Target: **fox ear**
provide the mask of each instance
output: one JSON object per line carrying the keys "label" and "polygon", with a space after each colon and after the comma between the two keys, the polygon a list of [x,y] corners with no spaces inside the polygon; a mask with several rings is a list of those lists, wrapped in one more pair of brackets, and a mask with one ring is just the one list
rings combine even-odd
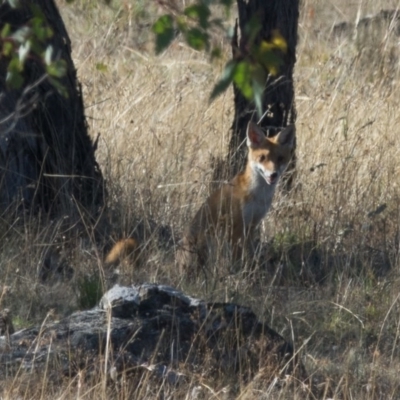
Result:
{"label": "fox ear", "polygon": [[250,147],[257,147],[261,145],[265,139],[265,135],[261,128],[255,123],[251,121],[250,121],[247,128],[247,146]]}
{"label": "fox ear", "polygon": [[283,146],[287,146],[292,148],[294,147],[295,131],[295,127],[294,125],[290,125],[283,129],[282,129],[280,133],[276,136],[276,140],[279,144]]}

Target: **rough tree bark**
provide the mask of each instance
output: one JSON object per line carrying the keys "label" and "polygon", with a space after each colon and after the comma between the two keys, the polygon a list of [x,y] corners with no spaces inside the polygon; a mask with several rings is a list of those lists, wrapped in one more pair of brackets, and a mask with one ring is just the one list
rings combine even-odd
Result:
{"label": "rough tree bark", "polygon": [[[287,54],[280,53],[283,63],[277,76],[269,76],[266,82],[263,97],[263,109],[266,114],[260,124],[263,128],[272,127],[282,127],[295,123],[296,115],[294,96],[293,71],[296,60],[297,30],[299,13],[299,0],[237,0],[238,12],[238,19],[235,29],[235,33],[232,43],[233,57],[236,53],[245,54],[248,41],[245,28],[253,18],[257,18],[262,26],[257,41],[270,40],[274,31],[277,30],[285,38],[287,45]],[[232,127],[227,160],[223,164],[228,165],[228,171],[223,171],[224,178],[232,177],[244,168],[246,157],[246,146],[239,147],[246,137],[247,124],[251,120],[257,120],[255,105],[244,97],[238,88],[234,86],[234,97],[235,113]],[[214,181],[221,178],[221,163],[215,170]]]}
{"label": "rough tree bark", "polygon": [[0,7],[0,32],[6,23],[10,24],[13,32],[29,23],[33,15],[31,5],[37,5],[42,10],[53,33],[47,44],[52,44],[53,54],[66,62],[68,71],[59,81],[66,89],[68,96],[62,96],[48,80],[43,62],[32,57],[27,60],[23,73],[24,82],[22,89],[10,89],[5,83],[9,59],[0,57],[0,212],[24,209],[36,210],[41,209],[53,215],[75,215],[95,217],[99,212],[104,202],[103,178],[95,158],[96,146],[88,135],[81,88],[71,56],[71,43],[60,14],[53,0],[20,0],[20,7],[13,9],[4,1]]}

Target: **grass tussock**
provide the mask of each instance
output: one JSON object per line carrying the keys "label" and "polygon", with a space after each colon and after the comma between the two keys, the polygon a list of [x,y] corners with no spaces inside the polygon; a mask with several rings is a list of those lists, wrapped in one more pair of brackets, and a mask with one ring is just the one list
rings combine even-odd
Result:
{"label": "grass tussock", "polygon": [[[83,88],[89,127],[93,138],[100,134],[97,157],[107,183],[109,195],[109,242],[134,235],[142,242],[140,263],[121,265],[118,271],[104,268],[104,249],[99,246],[89,228],[84,234],[72,234],[61,221],[20,220],[11,224],[3,218],[0,222],[0,261],[1,285],[0,306],[12,308],[16,328],[42,321],[52,308],[55,319],[97,300],[99,284],[103,290],[117,280],[122,283],[150,281],[177,286],[194,295],[212,300],[240,302],[249,306],[297,348],[323,399],[400,399],[399,309],[400,147],[400,118],[397,95],[400,89],[400,70],[399,29],[394,22],[356,26],[363,17],[379,13],[381,9],[396,9],[398,2],[363,2],[361,6],[340,0],[328,3],[309,0],[302,3],[295,82],[296,92],[298,146],[295,184],[291,193],[277,192],[271,210],[262,226],[259,262],[250,273],[228,274],[222,269],[188,280],[178,272],[173,248],[189,220],[207,196],[213,173],[209,159],[226,154],[233,114],[233,99],[230,90],[211,104],[207,99],[221,70],[221,65],[211,65],[204,55],[189,49],[177,39],[159,58],[154,56],[150,24],[158,11],[155,6],[144,1],[113,1],[109,7],[92,1],[76,0],[71,6],[58,1],[72,40],[73,56]],[[59,382],[22,373],[2,384],[1,398],[44,399],[155,398],[161,394],[168,398],[230,398],[229,382],[203,382],[197,397],[195,387],[171,388],[153,382],[144,374],[140,382],[127,378],[114,385],[105,385],[106,377],[82,370],[76,377]],[[238,388],[234,392],[239,399],[264,399],[306,398],[301,388],[293,390],[281,383],[260,389],[256,378],[250,385]],[[333,27],[342,20],[354,24],[348,31],[338,33]],[[43,280],[43,268],[55,272]],[[68,267],[72,267],[76,273],[66,278]],[[225,57],[229,57],[230,51],[227,45]]]}

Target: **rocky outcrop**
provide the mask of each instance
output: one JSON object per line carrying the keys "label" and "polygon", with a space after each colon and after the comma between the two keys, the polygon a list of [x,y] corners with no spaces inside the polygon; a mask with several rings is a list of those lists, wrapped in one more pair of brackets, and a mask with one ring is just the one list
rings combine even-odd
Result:
{"label": "rocky outcrop", "polygon": [[302,381],[306,378],[304,368],[294,355],[292,346],[276,332],[260,321],[249,308],[229,303],[210,303],[190,297],[171,287],[152,284],[146,284],[135,287],[123,287],[116,285],[104,295],[98,306],[90,310],[77,312],[58,322],[44,322],[41,326],[19,331],[1,338],[0,367],[0,377],[25,371],[40,371],[46,363],[51,363],[50,374],[73,375],[82,370],[89,371],[106,370],[111,380],[117,380],[120,373],[129,371],[133,374],[150,373],[157,379],[161,379],[170,384],[176,384],[185,379],[192,373],[201,372],[202,377],[226,375],[247,381],[262,371],[267,375],[263,378],[266,383],[280,374],[294,375]]}

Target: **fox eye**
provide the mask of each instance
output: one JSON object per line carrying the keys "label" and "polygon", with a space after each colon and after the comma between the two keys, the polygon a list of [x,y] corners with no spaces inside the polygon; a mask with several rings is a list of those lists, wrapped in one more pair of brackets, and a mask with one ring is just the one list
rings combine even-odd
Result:
{"label": "fox eye", "polygon": [[261,162],[265,161],[266,157],[265,155],[261,155],[259,158],[259,162]]}
{"label": "fox eye", "polygon": [[277,162],[280,163],[284,161],[284,157],[281,155],[280,154],[277,158]]}

